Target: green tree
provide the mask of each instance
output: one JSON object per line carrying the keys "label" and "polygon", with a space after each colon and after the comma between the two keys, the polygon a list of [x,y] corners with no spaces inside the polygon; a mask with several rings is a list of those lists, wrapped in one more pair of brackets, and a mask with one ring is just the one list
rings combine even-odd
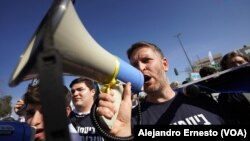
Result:
{"label": "green tree", "polygon": [[0,98],[0,117],[4,117],[8,115],[9,113],[10,115],[12,110],[11,103],[12,97],[10,96],[4,96]]}

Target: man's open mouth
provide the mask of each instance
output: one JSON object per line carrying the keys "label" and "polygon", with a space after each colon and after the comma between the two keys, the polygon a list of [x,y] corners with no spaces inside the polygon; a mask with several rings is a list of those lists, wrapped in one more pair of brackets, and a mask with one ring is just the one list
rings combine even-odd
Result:
{"label": "man's open mouth", "polygon": [[36,134],[40,133],[44,131],[44,129],[36,129]]}
{"label": "man's open mouth", "polygon": [[146,75],[144,75],[144,83],[145,83],[151,79],[151,77]]}

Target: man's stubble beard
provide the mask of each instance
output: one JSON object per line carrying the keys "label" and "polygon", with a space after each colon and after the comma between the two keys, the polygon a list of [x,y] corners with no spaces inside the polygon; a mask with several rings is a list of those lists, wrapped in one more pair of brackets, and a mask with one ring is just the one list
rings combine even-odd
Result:
{"label": "man's stubble beard", "polygon": [[158,81],[157,84],[153,84],[149,87],[147,87],[143,90],[149,95],[160,95],[162,87],[160,83]]}
{"label": "man's stubble beard", "polygon": [[[163,77],[160,76],[162,76],[161,74],[157,77],[159,78],[163,78],[159,80],[156,80],[155,78],[155,83],[150,85],[149,87],[145,87],[144,90],[147,94],[152,95],[158,95],[160,96],[163,89],[164,89],[165,85],[168,85],[165,83],[167,83]],[[165,75],[165,72],[164,73]]]}

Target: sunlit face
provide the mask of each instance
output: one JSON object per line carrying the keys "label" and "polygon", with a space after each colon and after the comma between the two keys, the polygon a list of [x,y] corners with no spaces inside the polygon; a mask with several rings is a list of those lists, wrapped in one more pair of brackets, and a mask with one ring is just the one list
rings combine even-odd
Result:
{"label": "sunlit face", "polygon": [[235,67],[248,63],[245,59],[240,56],[236,56],[232,58],[231,61],[231,67]]}
{"label": "sunlit face", "polygon": [[152,93],[159,91],[165,87],[167,81],[166,72],[168,69],[168,63],[166,58],[162,58],[159,54],[150,48],[146,47],[145,47],[135,50],[131,55],[130,62],[131,64],[142,72],[144,76],[145,81],[144,84],[144,91],[149,94]]}
{"label": "sunlit face", "polygon": [[72,100],[75,107],[83,107],[87,105],[88,105],[93,102],[93,97],[95,93],[95,90],[94,89],[90,90],[91,89],[87,87],[85,83],[81,82],[82,83],[77,83],[72,86],[71,90],[73,97],[72,95]]}
{"label": "sunlit face", "polygon": [[29,103],[26,109],[25,121],[31,126],[34,126],[32,127],[36,128],[35,141],[40,141],[45,140],[45,132],[44,127],[43,116],[41,110],[41,105],[39,104],[34,104],[36,105],[30,104]]}

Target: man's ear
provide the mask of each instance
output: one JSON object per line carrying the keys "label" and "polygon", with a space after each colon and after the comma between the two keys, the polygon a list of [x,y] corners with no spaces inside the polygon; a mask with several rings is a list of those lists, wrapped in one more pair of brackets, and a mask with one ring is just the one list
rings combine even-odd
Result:
{"label": "man's ear", "polygon": [[94,96],[96,92],[96,90],[94,89],[91,90],[91,94],[94,98]]}
{"label": "man's ear", "polygon": [[162,64],[165,71],[168,71],[169,67],[169,64],[167,58],[164,57],[162,60]]}

